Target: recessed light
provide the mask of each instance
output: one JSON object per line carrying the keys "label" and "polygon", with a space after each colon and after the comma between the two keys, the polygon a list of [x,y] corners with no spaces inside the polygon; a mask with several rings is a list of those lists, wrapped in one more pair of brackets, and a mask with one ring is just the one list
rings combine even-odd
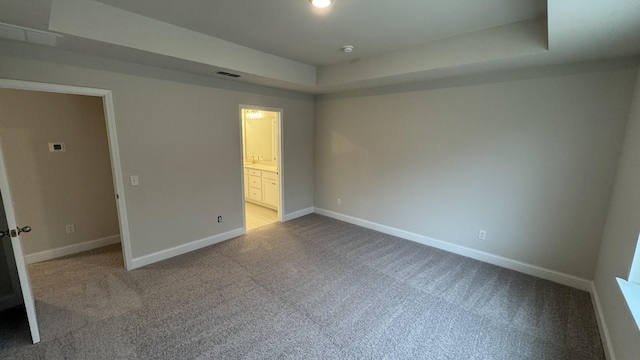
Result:
{"label": "recessed light", "polygon": [[309,0],[312,5],[319,8],[324,8],[330,6],[333,2],[333,0]]}
{"label": "recessed light", "polygon": [[346,53],[350,53],[354,50],[354,46],[352,45],[346,45],[342,47],[342,51]]}

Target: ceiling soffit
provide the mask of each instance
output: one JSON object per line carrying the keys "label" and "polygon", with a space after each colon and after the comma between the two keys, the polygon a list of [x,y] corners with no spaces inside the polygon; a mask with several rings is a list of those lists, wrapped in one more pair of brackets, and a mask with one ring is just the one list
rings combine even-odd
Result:
{"label": "ceiling soffit", "polygon": [[[323,34],[316,40],[305,40],[309,48],[319,48],[317,53],[304,55],[306,49],[290,39],[308,36],[308,25],[314,33],[316,24],[299,24],[296,18],[281,26],[301,30],[292,32],[292,38],[279,39],[289,53],[267,46],[261,47],[246,38],[236,39],[223,32],[219,39],[214,28],[200,29],[197,21],[182,24],[178,21],[163,21],[150,0],[131,2],[123,0],[0,0],[2,22],[61,34],[54,46],[58,49],[209,76],[220,70],[240,74],[241,78],[233,80],[310,93],[325,93],[468,75],[578,62],[638,56],[640,52],[640,2],[604,2],[600,0],[524,1],[516,5],[502,6],[498,12],[493,8],[507,0],[488,0],[471,17],[463,18],[468,23],[461,27],[446,27],[427,36],[420,33],[434,24],[427,20],[415,32],[407,31],[407,42],[390,46],[387,40],[398,35],[391,16],[388,24],[380,20],[375,26],[389,30],[378,33],[362,25],[362,19],[340,21],[356,28],[344,28],[338,32],[346,36],[358,36],[358,31],[371,31],[373,39],[363,48],[356,42],[356,52],[335,56],[340,48],[331,44],[327,49],[327,41],[340,41],[340,47],[345,38]],[[269,11],[281,11],[286,18],[298,14],[303,21],[311,8],[306,1],[278,0],[268,2],[231,1],[185,0],[182,11],[187,13],[200,6],[230,7],[233,11],[252,4],[274,22],[276,18]],[[432,11],[424,15],[435,16],[442,7],[451,10],[462,3],[469,7],[470,0],[444,4],[433,0],[407,0],[398,11],[417,10],[427,7]],[[354,13],[353,4],[363,4],[363,0],[339,1],[334,4],[331,15],[337,17]],[[273,35],[265,26],[252,23],[255,14],[231,29],[250,28],[251,33],[244,34]],[[152,0],[165,13],[179,5],[170,0]],[[365,11],[370,17],[385,11],[369,6]],[[314,19],[330,22],[327,14],[312,14]],[[318,54],[326,53],[328,48],[334,53],[323,60]],[[238,14],[232,11],[227,15],[233,20]],[[368,0],[367,6],[382,0]],[[431,40],[418,44],[416,39]],[[535,6],[541,3],[545,4],[544,9]],[[489,22],[494,12],[500,13]],[[544,16],[531,19],[532,14]],[[451,22],[451,17],[439,15]],[[498,26],[488,27],[491,21]]]}
{"label": "ceiling soffit", "polygon": [[52,0],[48,30],[68,35],[74,38],[86,39],[161,56],[179,59],[196,64],[202,73],[203,66],[210,69],[212,75],[218,69],[229,70],[255,79],[263,78],[262,83],[289,83],[290,87],[317,88],[334,86],[433,70],[438,68],[472,64],[508,57],[515,57],[534,52],[543,52],[547,50],[546,30],[543,19],[530,20],[456,36],[388,53],[353,60],[319,68],[289,59],[273,55],[240,45],[94,1],[80,0]]}

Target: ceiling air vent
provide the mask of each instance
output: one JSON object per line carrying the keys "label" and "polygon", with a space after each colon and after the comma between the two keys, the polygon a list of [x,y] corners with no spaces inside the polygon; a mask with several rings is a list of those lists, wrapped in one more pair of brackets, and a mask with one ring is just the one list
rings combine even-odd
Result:
{"label": "ceiling air vent", "polygon": [[233,78],[237,78],[241,77],[241,75],[227,72],[225,71],[217,71],[215,74],[229,77]]}
{"label": "ceiling air vent", "polygon": [[57,38],[62,37],[62,35],[45,31],[33,29],[0,22],[0,38],[18,41],[28,42],[41,45],[55,46],[56,44]]}

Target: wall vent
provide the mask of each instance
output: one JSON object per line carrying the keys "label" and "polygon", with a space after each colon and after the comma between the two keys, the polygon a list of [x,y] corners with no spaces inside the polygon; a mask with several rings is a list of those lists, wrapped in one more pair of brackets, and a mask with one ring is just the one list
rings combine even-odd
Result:
{"label": "wall vent", "polygon": [[238,78],[242,76],[241,75],[227,72],[225,71],[218,71],[214,74],[225,76],[234,78]]}
{"label": "wall vent", "polygon": [[62,35],[45,31],[38,30],[5,23],[0,22],[0,38],[17,41],[28,42],[41,45],[54,46],[56,45],[57,38],[62,37]]}

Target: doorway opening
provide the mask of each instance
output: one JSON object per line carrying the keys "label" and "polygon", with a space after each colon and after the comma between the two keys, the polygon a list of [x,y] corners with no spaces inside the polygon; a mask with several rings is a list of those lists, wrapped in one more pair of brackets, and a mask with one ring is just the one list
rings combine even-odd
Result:
{"label": "doorway opening", "polygon": [[16,202],[14,207],[19,224],[29,225],[34,231],[24,236],[23,247],[27,264],[36,263],[113,244],[120,243],[115,191],[113,183],[103,104],[100,98],[87,96],[11,89],[0,89],[0,106],[5,111],[0,118],[0,136],[10,189]]}
{"label": "doorway opening", "polygon": [[[13,80],[0,79],[0,91],[16,91],[38,96],[57,95],[83,98],[96,107],[100,125],[94,128],[101,129],[102,145],[89,144],[88,150],[81,150],[79,143],[90,137],[87,133],[77,133],[73,141],[57,138],[45,142],[37,136],[55,135],[45,131],[36,136],[35,131],[43,130],[32,127],[26,131],[20,122],[7,127],[0,145],[0,186],[10,239],[21,292],[20,296],[25,308],[33,343],[38,342],[40,338],[34,298],[28,273],[27,263],[42,261],[76,253],[114,243],[119,242],[126,270],[132,269],[132,258],[122,175],[116,131],[112,96],[111,91],[107,90]],[[21,238],[28,239],[22,232],[29,232],[33,224],[33,235],[54,229],[67,235],[80,234],[85,230],[80,223],[56,222],[41,215],[46,207],[50,213],[57,212],[54,217],[64,217],[71,203],[93,191],[106,191],[107,195],[103,202],[110,202],[110,213],[115,216],[107,231],[115,232],[101,238],[67,244],[53,243],[53,248],[29,254],[24,254],[24,248],[33,250],[33,243],[26,244]],[[64,188],[58,188],[68,201],[47,197],[60,195],[55,193],[56,186],[62,186],[46,171],[72,176],[74,171],[89,171],[98,183],[105,183],[98,189]],[[101,158],[102,170],[98,171],[92,167],[93,158],[85,162],[63,161],[66,154],[67,160],[81,151],[94,151],[99,148],[101,152],[97,156]],[[13,193],[18,188],[26,189],[21,181],[32,182],[34,194],[27,202],[24,196],[15,197]],[[46,108],[37,103],[29,103],[40,112],[35,117],[48,115]],[[22,148],[19,142],[31,142],[31,148]],[[28,223],[39,216],[39,225]],[[37,156],[47,156],[51,161],[43,161]],[[47,170],[40,167],[43,163],[51,167]],[[24,175],[24,167],[29,167],[28,174]],[[61,99],[50,99],[54,105]],[[27,160],[23,159],[26,150]],[[63,113],[55,115],[64,117]],[[100,226],[106,226],[99,221]],[[53,203],[54,211],[50,208]]]}
{"label": "doorway opening", "polygon": [[282,221],[284,210],[283,202],[282,151],[282,127],[283,109],[269,108],[246,105],[240,105],[240,119],[242,139],[243,193],[244,230],[252,230],[275,222]]}

